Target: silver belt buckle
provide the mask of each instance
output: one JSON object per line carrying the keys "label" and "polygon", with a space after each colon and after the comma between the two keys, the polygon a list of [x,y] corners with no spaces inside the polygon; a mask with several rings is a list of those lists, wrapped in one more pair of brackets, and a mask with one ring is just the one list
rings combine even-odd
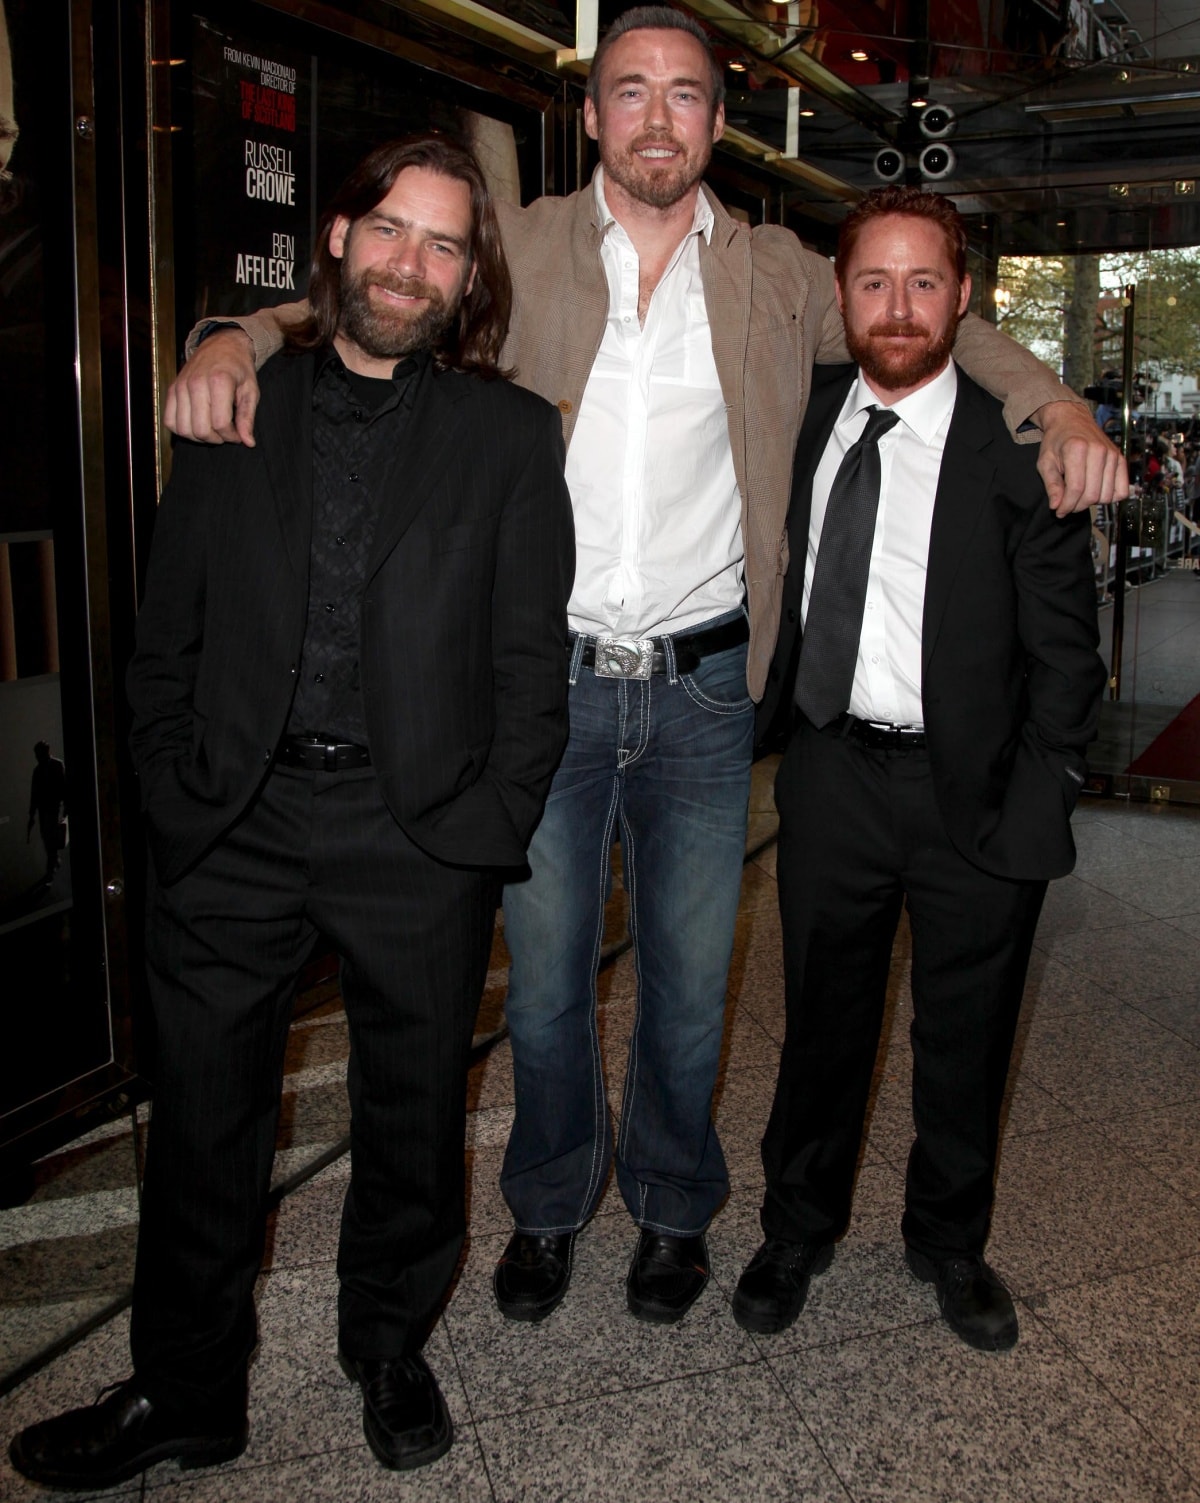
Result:
{"label": "silver belt buckle", "polygon": [[641,639],[609,636],[596,638],[594,661],[594,673],[599,677],[646,680],[652,677],[654,638]]}

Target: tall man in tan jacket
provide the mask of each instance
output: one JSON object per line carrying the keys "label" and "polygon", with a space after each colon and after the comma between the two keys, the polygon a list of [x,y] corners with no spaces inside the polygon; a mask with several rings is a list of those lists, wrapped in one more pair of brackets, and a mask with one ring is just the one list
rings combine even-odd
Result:
{"label": "tall man in tan jacket", "polygon": [[[847,359],[831,267],[780,227],[738,225],[700,181],[724,125],[722,78],[698,24],[674,9],[646,6],[621,15],[600,45],[589,80],[584,119],[603,164],[587,190],[520,209],[498,206],[516,297],[506,356],[521,383],[554,401],[563,415],[579,559],[570,615],[571,737],[529,854],[531,880],[508,886],[503,904],[512,968],[507,1008],[516,1077],[516,1116],[501,1177],[516,1228],[494,1275],[495,1298],[506,1317],[536,1322],[557,1306],[569,1284],[574,1238],[596,1209],[615,1153],[597,1038],[595,978],[614,835],[620,838],[640,991],[615,1150],[617,1184],[640,1233],[625,1286],[630,1312],[644,1320],[672,1323],[688,1310],[709,1277],[705,1232],[729,1185],[711,1113],[744,845],[754,720],[778,626],[791,462],[814,362]],[[954,351],[960,365],[1005,402],[1011,430],[1031,419],[1040,429],[1050,500],[1065,511],[1124,492],[1123,467],[1087,411],[1038,361],[978,320],[964,320]],[[179,433],[213,442],[250,440],[256,396],[245,338],[222,332],[206,340],[172,391],[167,420]],[[286,308],[245,321],[259,363],[276,347]]]}

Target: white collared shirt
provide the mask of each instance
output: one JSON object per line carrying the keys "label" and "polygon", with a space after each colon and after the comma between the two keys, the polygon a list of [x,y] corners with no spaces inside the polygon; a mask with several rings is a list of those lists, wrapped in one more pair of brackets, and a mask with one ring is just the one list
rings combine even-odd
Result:
{"label": "white collared shirt", "polygon": [[601,255],[609,289],[609,308],[602,342],[586,385],[567,457],[566,477],[574,509],[577,567],[568,613],[571,627],[585,633],[651,636],[692,627],[742,605],[741,511],[723,397],[715,362],[701,276],[699,239],[712,237],[713,210],[700,192],[691,230],[681,242],[654,291],[643,327],[638,320],[639,258],[628,236],[608,210],[599,169],[593,183],[603,234]]}
{"label": "white collared shirt", "polygon": [[[957,373],[953,360],[931,382],[891,406],[901,421],[879,439],[881,492],[871,553],[864,614],[849,712],[865,720],[922,727],[922,624],[931,522],[945,444],[957,392]],[[866,408],[885,405],[860,374],[851,387],[815,473],[801,616],[806,618],[820,536],[832,485],[844,456],[866,427]]]}

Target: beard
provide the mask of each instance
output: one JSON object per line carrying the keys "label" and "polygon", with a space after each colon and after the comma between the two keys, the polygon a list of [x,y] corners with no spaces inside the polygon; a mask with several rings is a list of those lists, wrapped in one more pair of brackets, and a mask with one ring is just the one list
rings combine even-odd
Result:
{"label": "beard", "polygon": [[[605,139],[601,133],[600,142],[602,163],[606,177],[617,184],[633,199],[652,208],[665,209],[674,206],[701,180],[712,152],[703,152],[703,159],[694,161],[682,143],[670,137],[644,137],[621,152],[605,148]],[[646,162],[637,155],[637,151],[655,147],[671,147],[680,153],[671,161]]]}
{"label": "beard", "polygon": [[[448,304],[437,286],[415,278],[396,277],[379,270],[367,270],[353,276],[343,260],[341,272],[339,331],[372,358],[395,359],[433,348],[457,316],[462,300],[461,288]],[[383,306],[371,299],[370,288],[377,285],[395,293],[428,299],[426,305],[418,311]]]}
{"label": "beard", "polygon": [[[883,390],[901,390],[917,386],[940,371],[946,363],[953,348],[957,324],[952,324],[935,337],[924,325],[883,323],[874,324],[863,335],[846,325],[845,334],[848,350],[863,372]],[[882,340],[894,336],[903,339],[903,343],[884,344]]]}

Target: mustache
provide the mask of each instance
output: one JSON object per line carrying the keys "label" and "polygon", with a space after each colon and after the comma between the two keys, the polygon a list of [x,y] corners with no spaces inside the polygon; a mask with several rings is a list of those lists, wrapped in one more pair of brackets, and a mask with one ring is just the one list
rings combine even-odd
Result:
{"label": "mustache", "polygon": [[868,337],[883,338],[897,337],[902,338],[921,338],[928,339],[930,335],[928,330],[923,326],[911,323],[902,323],[885,321],[872,325],[867,331]]}
{"label": "mustache", "polygon": [[388,291],[402,296],[426,298],[436,302],[442,302],[441,292],[436,286],[419,278],[406,278],[385,273],[375,273],[366,278],[365,286],[378,286]]}
{"label": "mustache", "polygon": [[649,135],[635,141],[628,150],[636,153],[644,149],[663,148],[668,148],[686,155],[686,150],[681,142],[670,136],[658,135]]}

